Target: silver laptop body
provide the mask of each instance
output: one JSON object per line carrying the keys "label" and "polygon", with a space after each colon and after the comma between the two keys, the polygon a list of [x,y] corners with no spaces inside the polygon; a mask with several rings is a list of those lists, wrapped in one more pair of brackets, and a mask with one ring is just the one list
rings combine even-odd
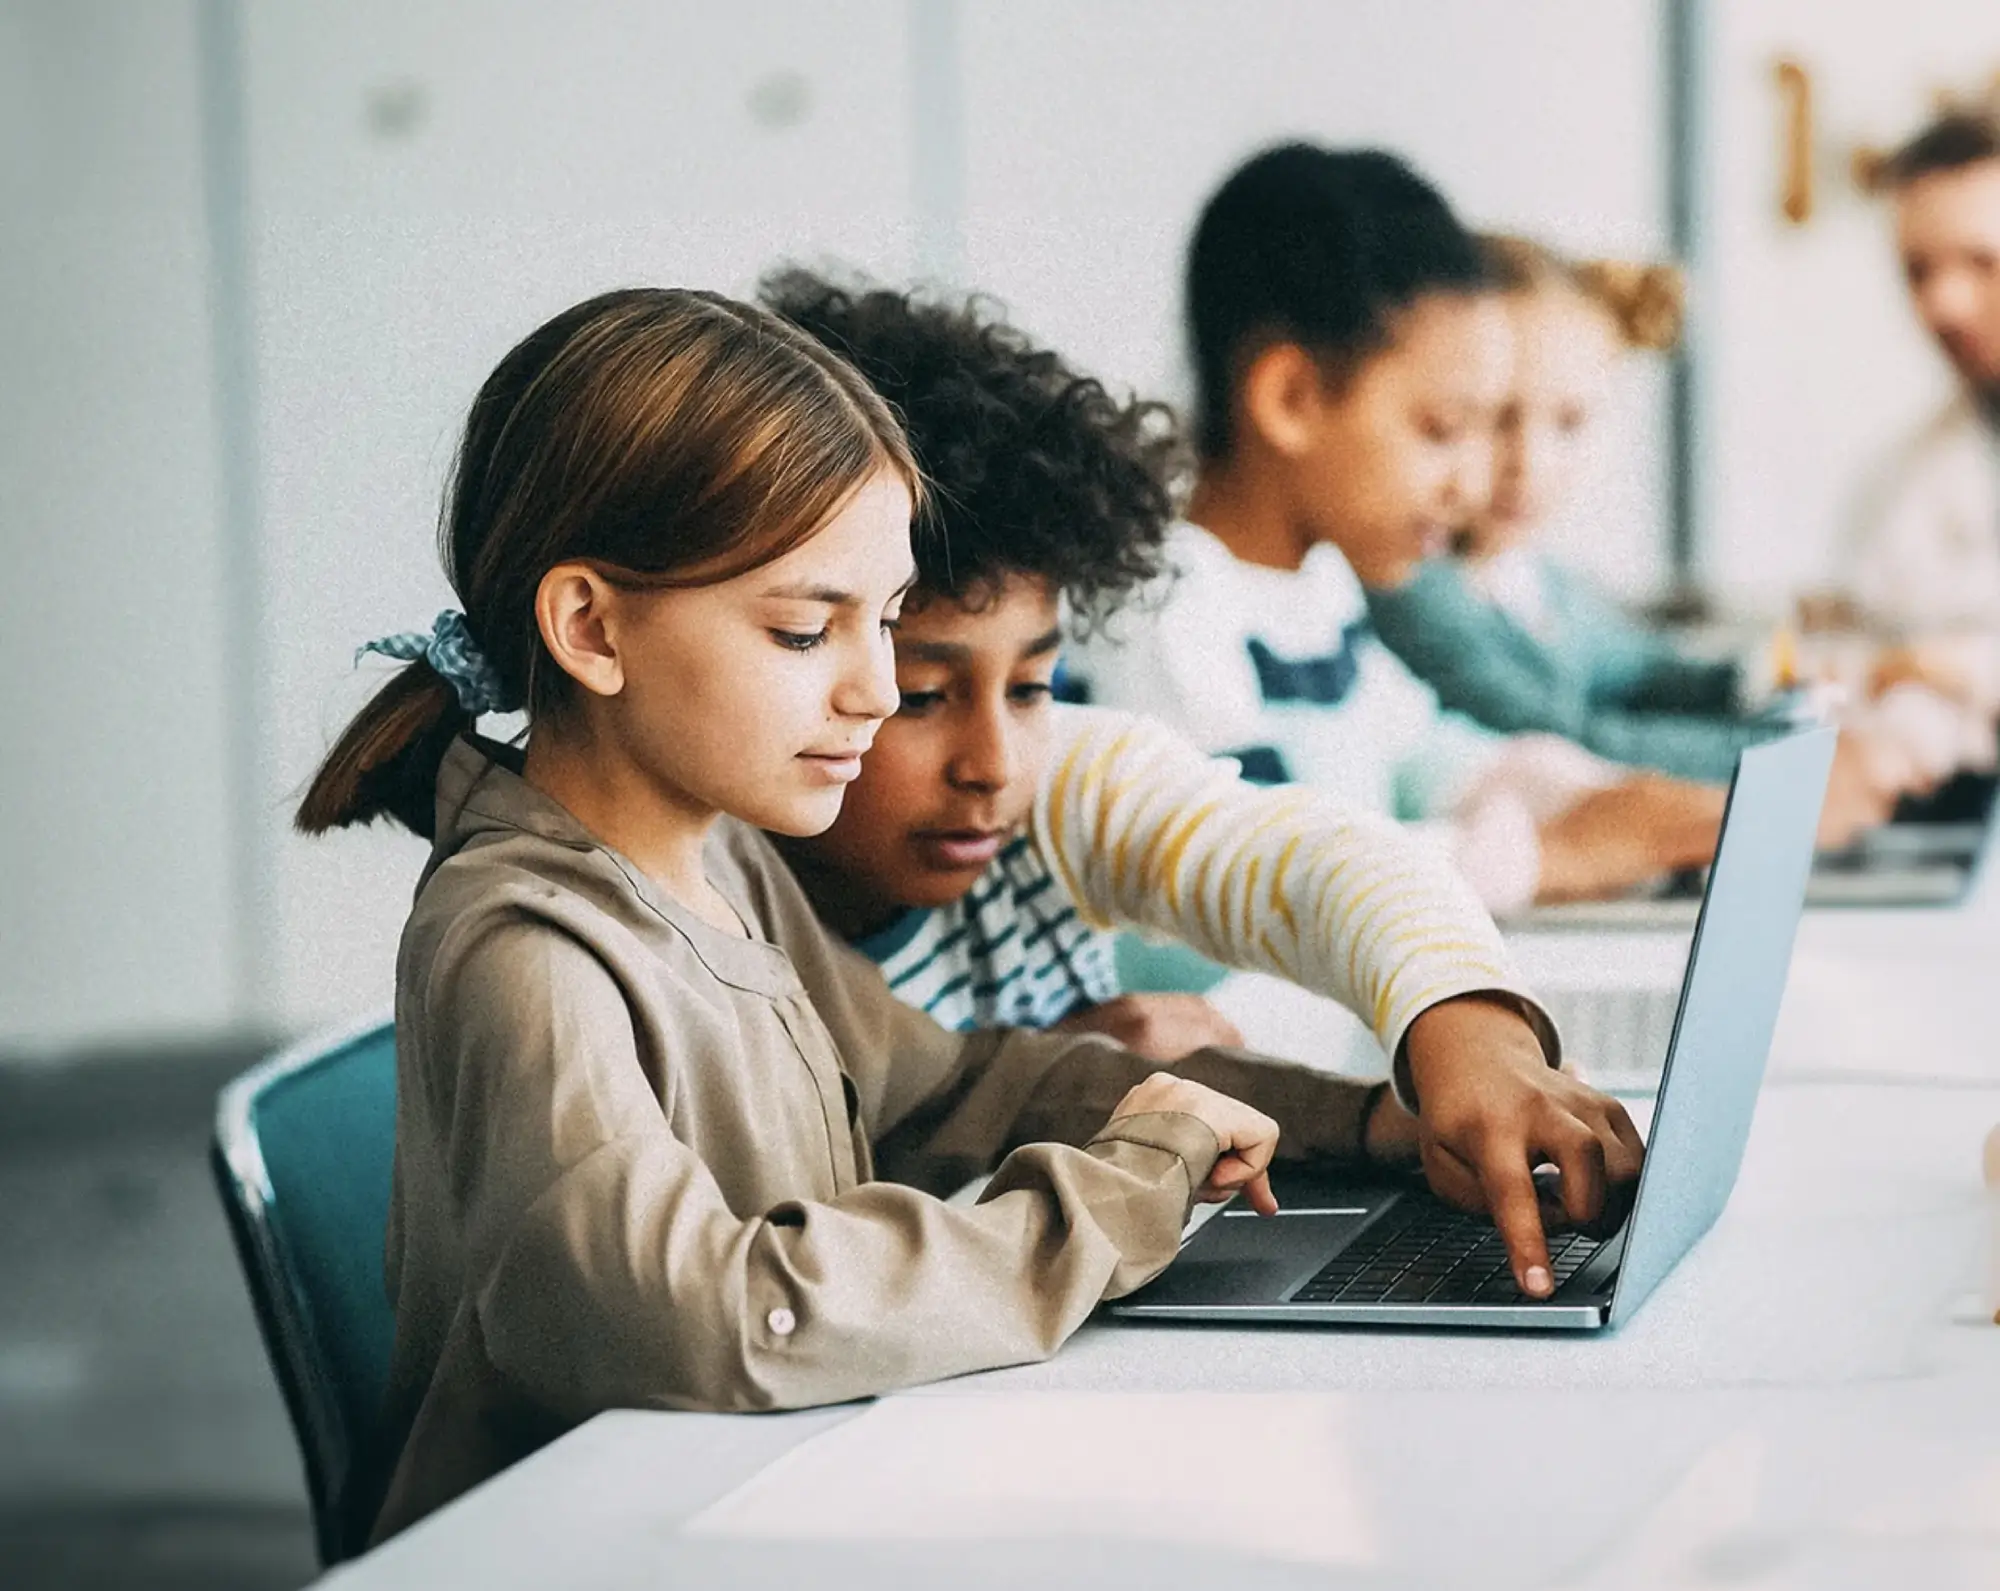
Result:
{"label": "silver laptop body", "polygon": [[1552,1236],[1558,1291],[1544,1302],[1519,1295],[1504,1272],[1465,1303],[1422,1298],[1356,1301],[1330,1296],[1324,1277],[1359,1262],[1343,1256],[1369,1247],[1371,1235],[1439,1218],[1457,1220],[1416,1179],[1370,1180],[1319,1171],[1291,1171],[1275,1180],[1282,1213],[1268,1219],[1232,1204],[1193,1233],[1172,1265],[1149,1286],[1110,1307],[1114,1315],[1140,1319],[1597,1330],[1627,1319],[1713,1223],[1736,1180],[1785,984],[1836,736],[1817,728],[1742,752],[1687,962],[1644,1166],[1629,1218],[1618,1235],[1603,1244],[1580,1244],[1568,1269]]}

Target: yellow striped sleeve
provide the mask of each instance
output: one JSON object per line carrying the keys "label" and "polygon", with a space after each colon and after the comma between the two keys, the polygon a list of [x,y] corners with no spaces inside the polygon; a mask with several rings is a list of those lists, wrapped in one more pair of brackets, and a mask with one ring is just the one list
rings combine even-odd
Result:
{"label": "yellow striped sleeve", "polygon": [[1127,926],[1174,938],[1226,965],[1279,975],[1343,1003],[1367,1021],[1392,1055],[1414,1018],[1442,999],[1480,991],[1509,995],[1540,1014],[1516,973],[1490,917],[1438,848],[1403,829],[1300,787],[1268,789],[1243,782],[1230,763],[1208,757],[1170,730],[1151,721],[1100,709],[1059,707],[1051,755],[1031,822],[1036,841],[1081,916],[1099,927]]}

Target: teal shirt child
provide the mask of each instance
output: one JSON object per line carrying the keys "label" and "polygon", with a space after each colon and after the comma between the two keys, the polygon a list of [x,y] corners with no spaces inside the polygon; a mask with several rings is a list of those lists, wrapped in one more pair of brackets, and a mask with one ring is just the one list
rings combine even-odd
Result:
{"label": "teal shirt child", "polygon": [[1380,640],[1435,691],[1443,706],[1503,734],[1553,732],[1613,761],[1699,781],[1726,782],[1740,750],[1784,731],[1783,718],[1746,711],[1744,669],[1737,661],[1691,659],[1638,623],[1586,581],[1551,561],[1537,557],[1542,603],[1540,636],[1475,589],[1456,559],[1431,560],[1404,587],[1368,591],[1369,614]]}

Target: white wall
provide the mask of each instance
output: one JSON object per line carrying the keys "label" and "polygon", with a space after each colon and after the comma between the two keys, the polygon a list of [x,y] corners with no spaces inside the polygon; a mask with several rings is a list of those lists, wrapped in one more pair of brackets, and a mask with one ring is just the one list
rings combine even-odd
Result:
{"label": "white wall", "polygon": [[222,1030],[240,1014],[238,885],[232,848],[232,692],[222,635],[246,617],[225,607],[203,194],[194,0],[42,0],[0,7],[0,314],[7,345],[0,393],[0,841],[0,1050]]}
{"label": "white wall", "polygon": [[[1700,284],[1706,400],[1699,453],[1703,568],[1728,598],[1747,611],[1784,612],[1796,591],[1823,583],[1832,572],[1857,483],[1896,438],[1913,429],[1950,389],[1949,374],[1908,311],[1886,205],[1862,195],[1848,178],[1849,156],[1858,142],[1891,147],[1923,123],[1937,88],[1975,89],[2000,74],[2000,9],[1988,0],[1931,0],[1891,7],[1827,6],[1819,0],[1709,0],[1709,140],[1704,165],[1707,268]],[[1772,66],[1780,55],[1796,57],[1812,74],[1818,113],[1816,214],[1802,227],[1785,224],[1778,212],[1782,146]]]}

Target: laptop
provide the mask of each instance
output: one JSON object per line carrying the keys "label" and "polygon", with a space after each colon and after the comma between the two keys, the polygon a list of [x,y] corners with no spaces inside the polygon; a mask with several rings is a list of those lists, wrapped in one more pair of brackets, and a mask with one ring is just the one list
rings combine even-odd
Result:
{"label": "laptop", "polygon": [[1448,1207],[1413,1176],[1379,1179],[1306,1171],[1274,1178],[1282,1212],[1269,1219],[1231,1203],[1189,1236],[1176,1260],[1149,1286],[1110,1306],[1113,1316],[1157,1320],[1596,1330],[1616,1327],[1636,1310],[1720,1214],[1736,1179],[1780,1005],[1812,860],[1813,840],[1836,739],[1832,730],[1814,729],[1741,752],[1685,971],[1643,1169],[1629,1216],[1618,1233],[1601,1242],[1572,1232],[1550,1234],[1554,1295],[1541,1301],[1519,1294],[1491,1222]]}
{"label": "laptop", "polygon": [[[1980,886],[2000,839],[2000,811],[1994,775],[1972,774],[1954,779],[1950,816],[1941,819],[1924,810],[1924,803],[1910,802],[1893,822],[1859,836],[1849,848],[1819,855],[1808,884],[1805,904],[1810,908],[1895,908],[1960,906],[1970,900]],[[1648,930],[1690,926],[1698,914],[1704,883],[1701,873],[1679,875],[1620,898],[1534,907],[1517,921],[1522,928],[1612,928]]]}

